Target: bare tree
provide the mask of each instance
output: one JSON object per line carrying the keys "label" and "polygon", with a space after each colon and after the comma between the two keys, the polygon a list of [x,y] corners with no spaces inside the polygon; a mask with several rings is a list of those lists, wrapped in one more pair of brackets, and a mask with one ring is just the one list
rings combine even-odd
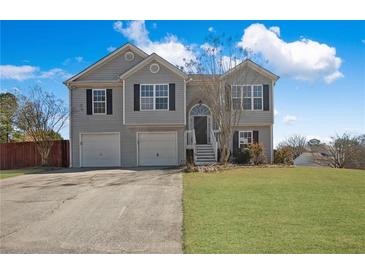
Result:
{"label": "bare tree", "polygon": [[361,158],[361,154],[364,150],[363,141],[363,136],[352,136],[345,132],[342,136],[336,135],[338,136],[333,137],[328,147],[330,154],[330,166],[337,168],[343,168],[347,166],[352,166],[362,160]]}
{"label": "bare tree", "polygon": [[290,149],[291,149],[293,158],[294,159],[296,158],[303,153],[306,149],[306,143],[307,145],[306,137],[299,135],[294,135],[286,139],[278,144],[278,148],[282,148],[286,147]]}
{"label": "bare tree", "polygon": [[40,86],[36,86],[31,89],[29,96],[21,96],[17,117],[17,124],[20,129],[24,131],[27,136],[34,142],[35,142],[38,150],[41,156],[41,162],[42,166],[48,165],[49,154],[53,144],[55,137],[64,126],[68,117],[68,113],[64,103],[62,100],[58,99],[52,94],[43,90]]}
{"label": "bare tree", "polygon": [[211,36],[203,46],[201,51],[197,60],[190,60],[186,65],[189,74],[194,74],[195,79],[199,81],[199,87],[202,100],[209,105],[215,123],[219,131],[219,136],[218,141],[221,155],[220,162],[226,164],[230,156],[230,144],[233,137],[234,127],[238,125],[242,115],[242,97],[232,101],[232,93],[237,93],[237,90],[233,90],[232,84],[245,82],[247,74],[243,72],[243,68],[237,65],[243,61],[247,56],[246,52],[236,46],[231,38],[226,39],[222,36],[215,37]]}

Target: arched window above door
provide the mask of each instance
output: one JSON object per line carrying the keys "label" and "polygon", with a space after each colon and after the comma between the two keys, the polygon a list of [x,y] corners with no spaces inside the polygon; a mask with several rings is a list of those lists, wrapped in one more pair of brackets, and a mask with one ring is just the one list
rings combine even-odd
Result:
{"label": "arched window above door", "polygon": [[195,106],[191,109],[190,115],[193,116],[204,116],[211,115],[209,108],[205,105],[201,104],[199,104]]}

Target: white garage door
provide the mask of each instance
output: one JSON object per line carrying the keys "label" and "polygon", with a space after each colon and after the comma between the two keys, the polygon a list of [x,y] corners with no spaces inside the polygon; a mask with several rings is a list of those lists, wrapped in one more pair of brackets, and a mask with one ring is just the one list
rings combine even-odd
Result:
{"label": "white garage door", "polygon": [[81,134],[81,167],[105,167],[120,166],[120,138],[119,133],[90,133],[86,134]]}
{"label": "white garage door", "polygon": [[177,165],[178,162],[177,157],[177,136],[176,132],[171,132],[165,133],[159,132],[149,133],[138,133],[138,160],[140,166],[162,166]]}

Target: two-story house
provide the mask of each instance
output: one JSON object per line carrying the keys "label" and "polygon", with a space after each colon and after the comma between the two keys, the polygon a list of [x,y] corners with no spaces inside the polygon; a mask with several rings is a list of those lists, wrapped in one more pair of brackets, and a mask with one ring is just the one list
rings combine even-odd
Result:
{"label": "two-story house", "polygon": [[[71,166],[76,167],[102,167],[106,166],[125,167],[148,166],[173,166],[185,163],[187,150],[194,150],[194,158],[197,163],[215,162],[217,158],[219,128],[215,128],[214,117],[209,106],[200,93],[201,76],[198,80],[196,75],[188,75],[155,53],[149,55],[133,45],[128,43],[64,82],[69,89],[70,117]],[[249,60],[245,60],[238,65],[244,76],[241,81],[231,83],[232,105],[241,108],[242,117],[235,127],[231,145],[231,151],[254,142],[263,143],[268,161],[273,161],[273,88],[279,77]],[[230,75],[225,75],[227,83]]]}

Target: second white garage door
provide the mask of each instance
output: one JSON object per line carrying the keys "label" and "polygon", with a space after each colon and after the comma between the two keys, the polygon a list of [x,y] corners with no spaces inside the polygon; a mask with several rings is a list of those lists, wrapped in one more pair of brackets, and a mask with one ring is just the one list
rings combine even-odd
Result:
{"label": "second white garage door", "polygon": [[119,133],[82,133],[81,136],[81,141],[80,145],[81,153],[81,167],[107,167],[120,166],[120,137]]}
{"label": "second white garage door", "polygon": [[149,132],[147,133],[137,133],[138,145],[138,166],[173,166],[178,164],[177,155],[177,132]]}

